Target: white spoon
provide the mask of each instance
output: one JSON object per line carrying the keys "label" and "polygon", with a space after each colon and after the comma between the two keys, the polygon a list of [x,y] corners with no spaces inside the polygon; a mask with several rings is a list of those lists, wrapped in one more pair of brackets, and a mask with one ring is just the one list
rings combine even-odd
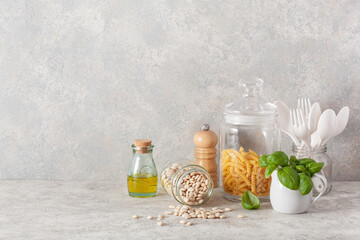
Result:
{"label": "white spoon", "polygon": [[336,116],[335,112],[331,109],[327,109],[322,113],[318,122],[318,126],[317,130],[311,137],[311,142],[313,147],[317,147],[321,145],[323,141],[332,135],[336,126]]}
{"label": "white spoon", "polygon": [[278,124],[280,129],[291,138],[296,145],[300,145],[300,143],[298,139],[294,135],[290,120],[290,111],[286,104],[280,101],[276,101],[275,104],[277,106],[278,110]]}
{"label": "white spoon", "polygon": [[336,125],[333,134],[327,138],[322,142],[322,145],[325,145],[328,140],[340,134],[345,128],[348,122],[349,118],[349,107],[346,106],[341,109],[336,117]]}

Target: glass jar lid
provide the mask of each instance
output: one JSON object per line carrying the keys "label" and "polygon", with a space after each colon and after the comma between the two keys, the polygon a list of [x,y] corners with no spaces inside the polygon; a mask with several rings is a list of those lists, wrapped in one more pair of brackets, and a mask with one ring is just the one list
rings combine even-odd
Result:
{"label": "glass jar lid", "polygon": [[251,125],[255,125],[274,121],[274,118],[277,114],[277,107],[273,104],[269,102],[266,102],[261,98],[260,93],[262,86],[264,82],[262,79],[254,77],[248,77],[240,80],[239,85],[242,96],[241,98],[233,102],[226,104],[224,108],[224,118],[225,122],[234,124]]}

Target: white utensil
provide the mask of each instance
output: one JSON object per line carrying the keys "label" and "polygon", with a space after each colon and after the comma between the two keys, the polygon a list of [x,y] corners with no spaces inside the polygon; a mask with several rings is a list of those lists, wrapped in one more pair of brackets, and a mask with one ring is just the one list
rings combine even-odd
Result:
{"label": "white utensil", "polygon": [[305,118],[303,113],[301,109],[292,109],[290,113],[290,119],[294,134],[297,137],[303,141],[304,141],[309,150],[310,147],[308,138],[309,138],[308,130]]}
{"label": "white utensil", "polygon": [[299,140],[295,137],[290,121],[290,111],[286,104],[280,101],[276,101],[275,104],[277,106],[278,110],[278,124],[280,129],[291,138],[295,145],[300,145],[300,144]]}
{"label": "white utensil", "polygon": [[[309,136],[313,134],[317,129],[318,122],[321,115],[321,108],[319,104],[320,103],[315,102],[311,107],[308,119],[307,120],[308,131]],[[301,149],[305,146],[305,142],[301,142],[300,149]]]}
{"label": "white utensil", "polygon": [[327,138],[322,142],[322,145],[325,145],[328,140],[340,134],[345,128],[348,122],[349,118],[349,107],[346,106],[341,109],[336,117],[336,125],[333,134]]}
{"label": "white utensil", "polygon": [[311,137],[311,142],[313,147],[318,147],[323,144],[322,143],[324,140],[333,135],[335,127],[336,127],[336,116],[335,112],[331,109],[327,109],[322,113],[318,122],[318,126],[317,130]]}
{"label": "white utensil", "polygon": [[303,113],[306,120],[307,120],[309,119],[309,115],[311,107],[311,103],[309,98],[302,98],[298,99],[298,109],[301,109]]}
{"label": "white utensil", "polygon": [[315,102],[312,106],[310,110],[308,122],[308,125],[309,135],[313,134],[317,129],[319,119],[321,115],[321,108],[318,102]]}

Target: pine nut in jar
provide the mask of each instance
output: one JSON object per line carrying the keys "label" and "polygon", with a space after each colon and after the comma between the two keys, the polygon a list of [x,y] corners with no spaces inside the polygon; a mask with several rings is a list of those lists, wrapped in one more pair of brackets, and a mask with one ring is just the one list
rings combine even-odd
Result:
{"label": "pine nut in jar", "polygon": [[208,200],[212,194],[214,186],[212,179],[209,173],[202,167],[198,165],[190,164],[190,160],[180,160],[180,161],[168,163],[161,174],[161,185],[171,197],[172,195],[178,202],[182,204],[191,206],[195,206],[203,204],[208,201]]}
{"label": "pine nut in jar", "polygon": [[214,188],[214,184],[212,179],[210,175],[203,167],[196,165],[186,165],[177,172],[176,173],[172,180],[171,191],[172,189],[172,194],[177,201],[182,204],[192,206],[197,206],[203,204],[207,202],[211,196]]}
{"label": "pine nut in jar", "polygon": [[186,165],[190,164],[191,161],[187,159],[184,159],[173,162],[169,162],[164,168],[161,173],[160,182],[161,180],[161,185],[163,188],[167,193],[168,194],[172,196],[172,192],[171,187],[172,180],[178,170],[179,170]]}

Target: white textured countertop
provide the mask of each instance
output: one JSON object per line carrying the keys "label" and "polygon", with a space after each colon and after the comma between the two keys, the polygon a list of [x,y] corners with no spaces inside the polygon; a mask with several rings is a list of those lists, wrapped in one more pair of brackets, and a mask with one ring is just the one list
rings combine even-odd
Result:
{"label": "white textured countertop", "polygon": [[[354,239],[360,237],[360,182],[340,182],[334,183],[332,192],[318,201],[308,213],[295,215],[280,214],[273,211],[269,202],[261,204],[260,209],[251,211],[243,209],[240,203],[232,202],[225,200],[217,189],[214,195],[204,207],[230,207],[234,211],[227,213],[228,219],[194,219],[194,226],[185,226],[179,223],[182,218],[174,216],[167,216],[164,220],[165,226],[157,226],[157,220],[147,220],[145,216],[150,215],[156,216],[168,210],[168,204],[178,204],[161,190],[155,198],[145,199],[136,199],[128,197],[126,187],[118,182],[92,182],[32,181],[15,181],[7,180],[0,182],[0,239]],[[131,218],[135,213],[144,217],[136,220]],[[246,218],[238,219],[236,214],[244,214]]]}

